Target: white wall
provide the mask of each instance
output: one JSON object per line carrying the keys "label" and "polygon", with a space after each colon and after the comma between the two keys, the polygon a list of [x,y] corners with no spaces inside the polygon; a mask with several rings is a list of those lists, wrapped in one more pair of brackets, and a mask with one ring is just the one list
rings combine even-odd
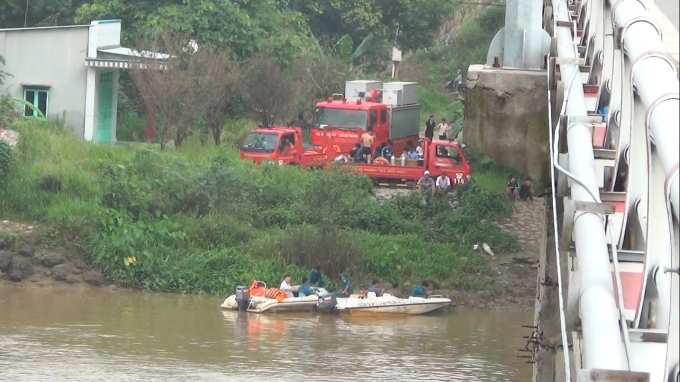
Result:
{"label": "white wall", "polygon": [[0,30],[0,54],[7,60],[3,70],[13,75],[5,81],[13,97],[23,98],[23,85],[50,85],[49,94],[48,119],[62,119],[78,138],[83,138],[85,113],[86,73],[85,59],[87,55],[89,26],[77,26],[73,27],[42,28],[7,30]]}

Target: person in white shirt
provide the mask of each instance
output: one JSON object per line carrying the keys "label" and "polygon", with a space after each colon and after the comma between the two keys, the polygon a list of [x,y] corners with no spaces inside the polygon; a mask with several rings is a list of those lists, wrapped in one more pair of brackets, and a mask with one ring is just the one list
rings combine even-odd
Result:
{"label": "person in white shirt", "polygon": [[290,284],[292,279],[290,275],[286,275],[283,280],[281,284],[279,289],[283,292],[287,294],[289,298],[290,298],[294,297],[293,293],[293,289],[291,285]]}
{"label": "person in white shirt", "polygon": [[439,130],[440,134],[440,138],[442,138],[446,139],[447,130],[451,129],[450,128],[445,118],[443,118],[441,123],[437,126]]}
{"label": "person in white shirt", "polygon": [[422,141],[419,141],[417,146],[415,150],[416,153],[420,156],[424,155],[423,154],[423,152]]}
{"label": "person in white shirt", "polygon": [[440,191],[447,193],[451,190],[451,181],[449,177],[444,173],[442,173],[442,175],[438,177],[435,183],[436,183],[436,188]]}

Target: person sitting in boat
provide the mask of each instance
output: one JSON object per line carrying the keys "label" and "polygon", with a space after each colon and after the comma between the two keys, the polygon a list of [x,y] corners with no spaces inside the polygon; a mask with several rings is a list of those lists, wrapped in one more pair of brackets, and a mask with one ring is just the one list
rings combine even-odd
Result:
{"label": "person sitting in boat", "polygon": [[333,293],[336,297],[345,298],[349,297],[353,292],[353,288],[352,283],[347,272],[343,272],[340,276],[341,276],[342,282],[341,289],[340,291],[336,291]]}
{"label": "person sitting in boat", "polygon": [[428,281],[424,281],[421,283],[422,284],[415,287],[410,296],[414,297],[418,297],[427,298],[432,293],[429,291],[425,289],[429,287]]}
{"label": "person sitting in boat", "polygon": [[317,265],[311,270],[310,271],[308,277],[309,284],[319,287],[324,287],[325,285],[325,281],[319,265]]}
{"label": "person sitting in boat", "polygon": [[298,297],[305,297],[310,296],[314,294],[314,292],[309,286],[309,282],[307,277],[303,277],[302,282],[302,286],[301,284],[298,288]]}
{"label": "person sitting in boat", "polygon": [[292,286],[290,285],[292,278],[290,275],[286,275],[279,288],[282,292],[287,293],[288,297],[289,298],[290,298],[294,297],[293,290]]}
{"label": "person sitting in boat", "polygon": [[398,297],[401,295],[401,291],[398,290],[399,284],[395,282],[393,282],[390,289],[385,292],[389,293],[391,296]]}
{"label": "person sitting in boat", "polygon": [[384,288],[380,288],[379,284],[379,280],[375,279],[372,280],[372,285],[368,288],[368,292],[374,292],[376,296],[377,297],[378,297],[382,296],[384,292]]}

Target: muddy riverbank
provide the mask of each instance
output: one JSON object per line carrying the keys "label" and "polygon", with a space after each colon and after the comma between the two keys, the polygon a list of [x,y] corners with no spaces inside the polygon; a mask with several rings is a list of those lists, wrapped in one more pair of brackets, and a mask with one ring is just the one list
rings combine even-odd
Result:
{"label": "muddy riverbank", "polygon": [[[102,274],[90,265],[87,257],[71,254],[76,252],[61,248],[52,248],[44,242],[44,229],[35,225],[0,220],[0,287],[71,289],[75,290],[90,289],[104,289],[113,291],[124,289],[106,280]],[[522,252],[512,254],[494,253],[494,256],[486,255],[495,274],[491,276],[479,276],[493,286],[493,290],[474,291],[442,289],[435,288],[434,293],[449,296],[454,302],[457,311],[533,311],[536,288],[536,270],[540,246],[540,231],[542,226],[543,200],[537,200],[533,202],[518,202],[515,206],[515,212],[511,218],[497,223],[503,228],[516,235],[523,247]],[[394,290],[398,295],[407,296],[415,285],[405,283]],[[356,280],[359,288],[363,286],[362,280]]]}

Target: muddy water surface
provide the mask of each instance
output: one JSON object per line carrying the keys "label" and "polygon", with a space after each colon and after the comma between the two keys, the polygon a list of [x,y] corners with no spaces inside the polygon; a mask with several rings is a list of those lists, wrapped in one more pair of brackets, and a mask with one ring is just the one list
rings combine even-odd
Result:
{"label": "muddy water surface", "polygon": [[187,296],[155,293],[58,290],[0,287],[0,380],[25,381],[338,381],[530,381],[532,369],[525,359],[515,357],[531,331],[520,326],[531,323],[532,313],[456,313],[388,319],[381,319],[305,314],[258,315],[234,312],[221,312],[218,307],[222,300],[213,296]]}

